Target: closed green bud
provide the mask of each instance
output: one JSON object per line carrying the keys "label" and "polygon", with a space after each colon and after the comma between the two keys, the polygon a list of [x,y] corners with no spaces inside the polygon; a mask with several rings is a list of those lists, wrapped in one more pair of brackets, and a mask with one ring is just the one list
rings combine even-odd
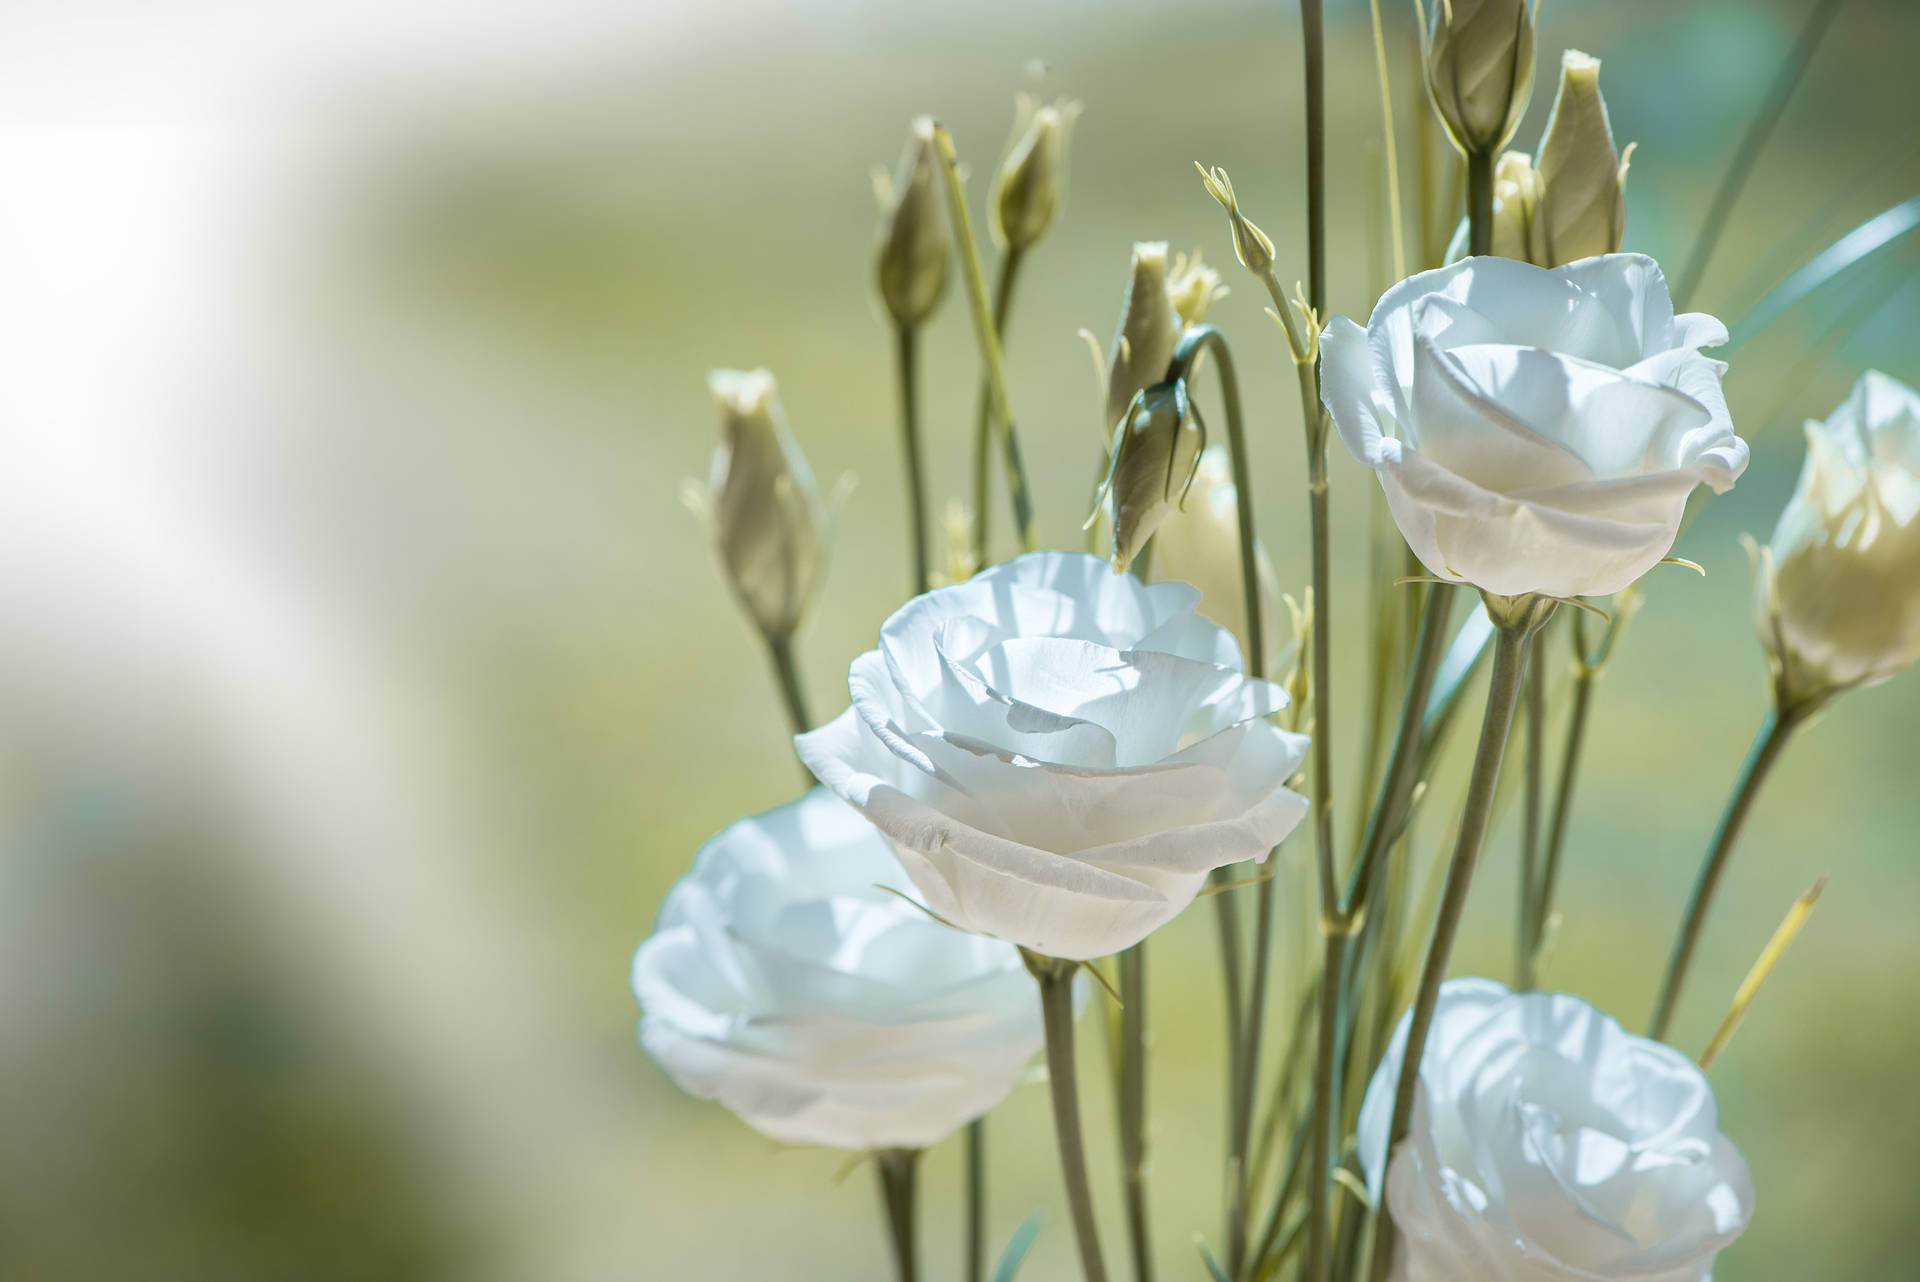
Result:
{"label": "closed green bud", "polygon": [[1038,106],[1030,97],[1019,96],[1014,132],[1007,152],[997,172],[989,202],[990,226],[996,244],[1007,253],[1023,253],[1036,244],[1050,227],[1065,197],[1068,147],[1072,125],[1080,110],[1080,104],[1064,100],[1054,105]]}
{"label": "closed green bud", "polygon": [[1457,147],[1466,154],[1496,153],[1511,138],[1529,102],[1534,76],[1534,26],[1531,0],[1434,0],[1434,16],[1426,53],[1426,72],[1431,101]]}
{"label": "closed green bud", "polygon": [[1123,299],[1120,322],[1108,356],[1106,421],[1110,428],[1118,423],[1139,391],[1163,379],[1178,339],[1180,322],[1169,296],[1168,245],[1164,242],[1145,242],[1134,244],[1128,285]]}
{"label": "closed green bud", "polygon": [[1228,212],[1235,253],[1242,265],[1257,276],[1271,274],[1276,256],[1275,246],[1264,231],[1244,216],[1239,207],[1230,179],[1225,171],[1217,167],[1211,170],[1196,162],[1206,190]]}
{"label": "closed green bud", "polygon": [[788,431],[771,372],[760,369],[752,371],[714,370],[707,379],[721,416],[720,442],[713,455],[709,497],[714,545],[721,571],[750,620],[770,639],[791,636],[813,595],[824,561],[825,530],[824,509],[810,470]]}
{"label": "closed green bud", "polygon": [[1137,394],[1121,416],[1111,445],[1111,461],[1102,496],[1110,515],[1113,541],[1111,559],[1116,572],[1124,571],[1183,500],[1198,466],[1203,434],[1191,420],[1183,383],[1159,382]]}
{"label": "closed green bud", "polygon": [[915,327],[927,319],[941,300],[948,281],[950,260],[938,169],[940,162],[932,141],[932,120],[922,117],[915,124],[890,188],[881,194],[881,216],[876,255],[876,277],[880,298],[897,327]]}
{"label": "closed green bud", "polygon": [[1600,60],[1571,49],[1564,54],[1556,99],[1540,146],[1538,168],[1543,191],[1541,206],[1546,259],[1543,266],[1556,266],[1582,258],[1617,252],[1621,247],[1625,224],[1624,185],[1627,169],[1626,159],[1615,149],[1605,104],[1598,85]]}

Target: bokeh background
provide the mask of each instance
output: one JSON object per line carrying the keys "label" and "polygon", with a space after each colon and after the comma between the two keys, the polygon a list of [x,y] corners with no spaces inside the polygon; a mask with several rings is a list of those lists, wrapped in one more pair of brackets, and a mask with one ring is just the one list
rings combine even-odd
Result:
{"label": "bokeh background", "polygon": [[[817,474],[853,474],[822,599],[801,640],[806,680],[823,714],[907,581],[886,332],[868,294],[872,165],[893,163],[913,114],[940,113],[973,164],[976,208],[1021,90],[1080,98],[1068,209],[1025,273],[1008,356],[1046,543],[1074,545],[1099,442],[1082,326],[1110,335],[1133,239],[1202,248],[1236,290],[1217,310],[1251,386],[1260,517],[1284,584],[1305,578],[1298,427],[1282,351],[1191,163],[1223,163],[1289,263],[1303,255],[1297,18],[1286,3],[980,0],[963,6],[686,0],[250,4],[84,2],[0,16],[0,1277],[30,1281],[866,1279],[884,1275],[871,1178],[828,1151],[782,1150],[678,1089],[635,1047],[626,963],[666,889],[709,833],[792,795],[794,770],[760,650],[720,585],[678,492],[712,447],[707,367],[770,365]],[[1676,1040],[1696,1047],[1789,900],[1824,870],[1833,885],[1714,1077],[1726,1124],[1754,1165],[1760,1213],[1717,1274],[1731,1282],[1884,1282],[1913,1270],[1920,887],[1913,774],[1920,677],[1847,697],[1799,741],[1759,807],[1705,944]],[[1708,576],[1663,569],[1601,690],[1561,896],[1567,918],[1546,977],[1641,1023],[1699,850],[1765,701],[1740,532],[1767,533],[1800,464],[1799,420],[1826,411],[1866,365],[1920,382],[1920,293],[1911,249],[1879,258],[1736,353],[1727,388],[1755,460],[1734,494],[1709,504],[1680,547]],[[1800,1],[1552,0],[1540,19],[1543,67],[1568,45],[1599,54],[1618,138],[1635,141],[1627,244],[1678,265],[1726,156],[1802,21]],[[1920,9],[1904,0],[1847,3],[1759,165],[1697,303],[1731,320],[1818,245],[1920,187],[1909,74]],[[1209,915],[1190,912],[1160,937],[1153,1111],[1158,1244],[1166,1277],[1200,1277],[1191,1232],[1216,1234],[1220,1075]],[[1367,144],[1380,133],[1365,4],[1328,5],[1334,307],[1365,313]],[[992,1123],[995,1240],[1036,1207],[1050,1212],[1026,1277],[1072,1275],[1041,1091],[1026,1087]],[[936,493],[962,493],[975,365],[957,291],[930,334],[927,413]],[[1505,977],[1515,862],[1511,822],[1494,836],[1457,966]],[[1336,458],[1337,630],[1360,636],[1368,476]],[[928,1276],[958,1276],[952,1145],[926,1164]],[[1396,100],[1409,113],[1410,6],[1387,2]],[[1117,1224],[1109,1129],[1094,1127],[1106,1223]],[[1284,966],[1305,952],[1308,909],[1295,901],[1278,948]],[[1340,703],[1361,708],[1359,662],[1341,667]],[[1536,140],[1550,95],[1544,84],[1519,142]]]}

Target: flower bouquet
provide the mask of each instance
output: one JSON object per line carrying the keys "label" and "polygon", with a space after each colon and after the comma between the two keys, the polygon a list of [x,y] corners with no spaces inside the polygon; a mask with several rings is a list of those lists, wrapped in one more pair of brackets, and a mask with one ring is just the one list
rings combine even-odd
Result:
{"label": "flower bouquet", "polygon": [[[1114,341],[1095,350],[1107,433],[1085,548],[1040,550],[1001,347],[1021,266],[1057,220],[1076,105],[1024,103],[985,206],[999,270],[990,294],[952,134],[923,118],[881,194],[873,280],[894,341],[914,592],[850,666],[846,710],[817,723],[800,686],[793,646],[825,564],[827,511],[765,370],[711,375],[723,431],[700,507],[724,578],[767,647],[806,780],[796,801],[729,826],[697,853],[632,963],[642,1045],[681,1084],[779,1140],[871,1155],[898,1278],[920,1277],[915,1171],[924,1150],[964,1132],[966,1246],[951,1275],[1004,1282],[1018,1272],[1033,1226],[988,1251],[985,1120],[1043,1053],[1067,1214],[1086,1282],[1155,1276],[1153,1184],[1148,1166],[1149,950],[1154,932],[1202,897],[1217,920],[1225,1111],[1221,1222],[1199,1237],[1193,1273],[1223,1282],[1702,1281],[1754,1212],[1754,1187],[1706,1075],[1814,903],[1819,883],[1794,904],[1698,1056],[1667,1041],[1694,955],[1750,806],[1797,730],[1842,692],[1887,679],[1920,656],[1920,393],[1872,371],[1808,438],[1801,483],[1755,562],[1754,612],[1773,697],[1682,909],[1650,908],[1649,929],[1672,930],[1669,959],[1643,1035],[1573,994],[1539,989],[1594,685],[1639,606],[1641,580],[1666,564],[1699,496],[1732,488],[1749,460],[1723,395],[1728,327],[1684,307],[1756,151],[1832,7],[1821,4],[1728,176],[1677,288],[1651,257],[1625,251],[1628,158],[1612,136],[1596,59],[1568,50],[1536,152],[1508,149],[1532,93],[1537,50],[1529,0],[1429,0],[1418,87],[1459,181],[1416,223],[1458,225],[1408,268],[1381,15],[1372,13],[1383,116],[1381,261],[1392,273],[1364,325],[1326,309],[1323,56],[1319,0],[1303,0],[1307,237],[1302,274],[1243,207],[1225,171],[1200,168],[1239,264],[1270,297],[1278,332],[1257,340],[1296,374],[1307,483],[1294,511],[1312,570],[1300,593],[1280,593],[1257,531],[1236,347],[1204,317],[1225,286],[1215,270],[1151,241],[1135,246]],[[921,452],[918,339],[959,275],[981,358],[970,496],[936,529]],[[1377,519],[1400,537],[1365,587],[1374,619],[1363,646],[1333,638],[1329,455],[1334,439],[1378,477]],[[1519,775],[1521,873],[1509,983],[1448,973],[1504,774]],[[1084,1142],[1075,1021],[1105,1013],[1125,1242],[1098,1221]],[[1302,847],[1319,928],[1313,968],[1294,992],[1272,983],[1279,847]],[[1418,862],[1408,835],[1450,756],[1466,770],[1443,850]],[[1359,741],[1365,799],[1352,831],[1336,833],[1334,744]],[[1372,654],[1368,714],[1333,705],[1336,664]],[[994,557],[994,474],[1004,474],[1015,556]],[[1571,708],[1557,758],[1544,733],[1554,696]]]}

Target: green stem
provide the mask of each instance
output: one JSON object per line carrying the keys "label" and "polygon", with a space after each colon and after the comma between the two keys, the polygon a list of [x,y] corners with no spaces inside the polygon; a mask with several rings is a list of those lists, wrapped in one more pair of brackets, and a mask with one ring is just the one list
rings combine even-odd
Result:
{"label": "green stem", "polygon": [[1544,630],[1529,643],[1536,652],[1530,655],[1525,682],[1526,742],[1520,865],[1521,871],[1515,945],[1516,987],[1522,991],[1532,990],[1534,984],[1534,955],[1541,933],[1541,900],[1540,835],[1543,788],[1546,709],[1545,666],[1537,652],[1543,646]]}
{"label": "green stem", "polygon": [[1745,132],[1720,182],[1673,295],[1676,311],[1688,304],[1698,286],[1746,180],[1839,8],[1844,0],[1817,0],[1793,47],[1768,90],[1768,94]]}
{"label": "green stem", "polygon": [[965,1147],[966,1217],[966,1282],[984,1282],[986,1275],[986,1230],[987,1226],[986,1187],[985,1117],[981,1116],[969,1124],[966,1131]]}
{"label": "green stem", "polygon": [[1153,1274],[1145,1177],[1147,1064],[1146,1049],[1147,989],[1145,944],[1145,940],[1119,954],[1119,975],[1121,1036],[1119,1121],[1123,1183],[1131,1253],[1137,1282],[1152,1282]]}
{"label": "green stem", "polygon": [[1745,760],[1701,866],[1666,969],[1648,1035],[1655,1040],[1664,1040],[1720,879],[1756,797],[1789,739],[1812,711],[1809,707],[1776,704],[1763,720]]}
{"label": "green stem", "polygon": [[984,373],[992,399],[994,424],[999,428],[1017,537],[1022,551],[1031,551],[1035,546],[1031,497],[1007,390],[1001,349],[991,311],[959,172],[957,156],[951,134],[942,124],[931,125],[931,139],[942,160],[941,171],[947,200],[950,228],[958,251]]}
{"label": "green stem", "polygon": [[[766,635],[765,641],[792,734],[796,736],[805,733],[814,727],[796,663],[791,636]],[[802,763],[801,770],[804,783],[810,787],[815,782],[812,773]]]}
{"label": "green stem", "polygon": [[874,1156],[883,1211],[887,1223],[897,1282],[918,1282],[916,1240],[916,1177],[920,1149],[882,1149],[875,1151]]}
{"label": "green stem", "polygon": [[1338,1109],[1334,1068],[1339,1041],[1341,977],[1348,934],[1343,922],[1327,922],[1323,924],[1324,955],[1319,1006],[1319,1022],[1313,1091],[1314,1105],[1310,1120],[1312,1161],[1308,1186],[1307,1240],[1303,1282],[1327,1282],[1330,1264],[1332,1173],[1332,1132]]}
{"label": "green stem", "polygon": [[[1496,612],[1495,650],[1482,728],[1471,771],[1458,832],[1432,936],[1412,1008],[1387,1148],[1387,1157],[1408,1133],[1425,1043],[1467,899],[1467,894],[1489,821],[1500,768],[1517,707],[1530,636],[1555,605],[1550,599],[1524,598],[1507,603],[1511,608]],[[1391,1217],[1382,1206],[1376,1212],[1371,1271],[1375,1282],[1385,1277],[1391,1254]]]}
{"label": "green stem", "polygon": [[923,595],[930,586],[925,474],[922,461],[918,405],[917,366],[917,328],[903,324],[896,328],[896,355],[904,460],[909,511],[910,539],[913,567],[912,596]]}
{"label": "green stem", "polygon": [[1022,949],[1024,961],[1039,986],[1045,1041],[1049,1084],[1063,1179],[1085,1282],[1108,1282],[1101,1249],[1086,1166],[1076,1079],[1073,1000],[1073,982],[1079,963],[1041,956]]}
{"label": "green stem", "polygon": [[1309,298],[1317,313],[1326,315],[1325,179],[1326,159],[1325,100],[1325,58],[1321,0],[1300,0],[1304,69],[1309,254]]}
{"label": "green stem", "polygon": [[1495,157],[1492,151],[1469,152],[1466,158],[1469,230],[1469,253],[1476,256],[1490,254],[1491,250]]}
{"label": "green stem", "polygon": [[1532,916],[1533,936],[1529,944],[1528,963],[1530,975],[1538,964],[1540,951],[1556,894],[1561,858],[1594,687],[1599,671],[1582,663],[1574,673],[1571,705],[1557,784],[1549,820],[1546,844],[1537,891],[1537,901]]}
{"label": "green stem", "polygon": [[[972,462],[972,493],[973,499],[972,553],[975,570],[986,568],[989,563],[991,489],[992,393],[989,383],[983,378],[977,400]],[[992,302],[992,319],[996,337],[1004,345],[1015,279],[1023,258],[1023,251],[1009,248],[1001,260]]]}

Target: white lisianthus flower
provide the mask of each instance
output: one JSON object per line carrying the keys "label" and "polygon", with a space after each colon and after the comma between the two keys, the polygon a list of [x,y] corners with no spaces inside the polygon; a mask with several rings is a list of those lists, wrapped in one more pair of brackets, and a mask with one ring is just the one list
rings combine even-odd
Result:
{"label": "white lisianthus flower", "polygon": [[1627,586],[1669,553],[1690,491],[1702,482],[1723,493],[1746,467],[1748,446],[1734,434],[1719,383],[1726,366],[1697,350],[1727,341],[1725,326],[1706,314],[1674,315],[1664,276],[1650,257],[1615,253],[1548,270],[1501,258],[1479,257],[1407,278],[1383,294],[1364,330],[1343,316],[1334,318],[1321,339],[1323,400],[1351,454],[1377,471],[1399,530],[1431,574],[1500,595],[1606,596]]}
{"label": "white lisianthus flower", "polygon": [[1392,1282],[1708,1282],[1715,1255],[1743,1231],[1752,1212],[1753,1194],[1748,1168],[1735,1146],[1719,1131],[1713,1090],[1695,1062],[1666,1045],[1627,1033],[1606,1014],[1570,994],[1513,993],[1492,980],[1462,978],[1442,985],[1422,1061],[1410,1132],[1386,1161],[1387,1142],[1408,1031],[1407,1015],[1369,1085],[1358,1122],[1358,1150],[1376,1200],[1383,1191],[1396,1228]]}
{"label": "white lisianthus flower", "polygon": [[1756,601],[1760,630],[1789,699],[1819,698],[1831,692],[1886,679],[1920,658],[1920,493],[1920,393],[1877,371],[1868,371],[1825,423],[1807,423],[1808,452],[1797,489],[1783,512],[1764,557]]}
{"label": "white lisianthus flower", "polygon": [[754,1127],[781,1141],[851,1149],[916,1148],[930,1145],[990,1109],[1013,1087],[1044,1040],[1031,980],[1015,947],[942,926],[900,896],[910,889],[884,836],[825,789],[815,788],[795,802],[733,824],[709,841],[663,903],[654,933],[635,953],[631,983],[643,1009],[640,1041],[685,1090],[718,1100]]}
{"label": "white lisianthus flower", "polygon": [[1142,584],[1087,554],[1041,551],[909,601],[883,625],[879,647],[855,659],[850,672],[851,707],[832,722],[795,740],[802,758],[818,777],[885,831],[930,910],[959,925],[1053,957],[1088,960],[1137,943],[1192,902],[1211,868],[1264,856],[1299,822],[1307,802],[1283,786],[1303,759],[1308,741],[1266,720],[1287,703],[1281,687],[1245,676],[1234,638],[1193,611],[1199,592],[1185,583]]}

